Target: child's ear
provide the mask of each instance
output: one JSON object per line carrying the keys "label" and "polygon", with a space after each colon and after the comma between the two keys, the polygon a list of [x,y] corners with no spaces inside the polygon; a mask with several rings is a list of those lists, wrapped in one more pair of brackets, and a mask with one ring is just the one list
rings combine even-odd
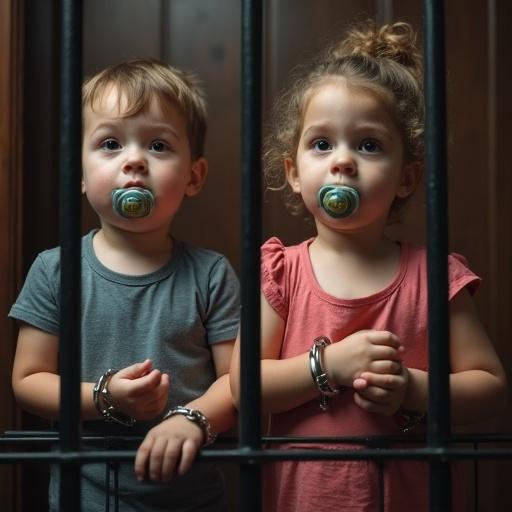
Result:
{"label": "child's ear", "polygon": [[286,158],[284,161],[284,165],[286,177],[287,180],[294,193],[300,193],[301,189],[300,186],[300,182],[297,168],[292,158]]}
{"label": "child's ear", "polygon": [[401,180],[398,189],[397,193],[397,197],[404,199],[411,195],[416,189],[421,179],[422,174],[423,170],[423,164],[419,161],[416,161],[405,164],[402,171]]}
{"label": "child's ear", "polygon": [[83,177],[82,175],[81,182],[81,193],[83,194],[87,193],[86,192],[85,182]]}
{"label": "child's ear", "polygon": [[185,191],[185,196],[191,197],[199,193],[203,186],[207,176],[208,172],[208,164],[206,159],[201,157],[193,162],[192,165],[190,177],[189,182]]}

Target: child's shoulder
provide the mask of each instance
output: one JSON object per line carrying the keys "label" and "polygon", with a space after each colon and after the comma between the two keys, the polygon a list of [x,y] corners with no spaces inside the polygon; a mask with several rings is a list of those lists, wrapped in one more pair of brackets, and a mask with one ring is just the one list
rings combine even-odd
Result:
{"label": "child's shoulder", "polygon": [[[417,245],[407,242],[401,242],[402,251],[406,251],[408,258],[410,262],[418,262],[425,263],[427,256],[427,247],[423,245]],[[463,255],[457,252],[450,252],[448,255],[448,264],[451,266],[460,266],[468,268],[470,266],[467,258]]]}
{"label": "child's shoulder", "polygon": [[306,240],[295,245],[286,246],[278,237],[272,237],[265,242],[261,248],[261,271],[264,279],[270,279],[271,281],[280,282],[284,279],[286,274],[302,273],[309,265],[308,247],[313,240],[313,238]]}
{"label": "child's shoulder", "polygon": [[190,271],[196,275],[201,275],[210,276],[217,273],[222,274],[235,274],[231,264],[226,256],[214,250],[194,245],[187,242],[179,241],[175,241],[175,254],[177,266],[188,267]]}
{"label": "child's shoulder", "polygon": [[[54,266],[58,267],[60,265],[61,253],[61,246],[55,246],[50,248],[42,250],[38,253],[36,259],[41,261],[47,266],[53,267]],[[91,243],[92,238],[96,230],[94,230],[81,237],[81,241],[82,253],[86,245]]]}
{"label": "child's shoulder", "polygon": [[203,247],[197,246],[188,242],[180,241],[175,240],[176,248],[176,252],[181,255],[187,258],[194,260],[205,262],[210,262],[214,263],[221,260],[227,260],[226,256],[214,250]]}
{"label": "child's shoulder", "polygon": [[285,245],[278,237],[272,237],[262,244],[261,249],[262,257],[276,255],[285,255],[283,254],[291,255],[298,254],[307,248],[313,239],[309,239],[293,245]]}
{"label": "child's shoulder", "polygon": [[[468,260],[465,256],[457,252],[450,252],[448,255],[448,276],[450,297],[452,297],[462,288],[467,287],[470,293],[474,294],[477,290],[481,281],[480,277],[471,270]],[[409,274],[416,272],[421,275],[426,279],[428,273],[427,258],[427,247],[403,242],[401,246],[406,255],[407,265]]]}

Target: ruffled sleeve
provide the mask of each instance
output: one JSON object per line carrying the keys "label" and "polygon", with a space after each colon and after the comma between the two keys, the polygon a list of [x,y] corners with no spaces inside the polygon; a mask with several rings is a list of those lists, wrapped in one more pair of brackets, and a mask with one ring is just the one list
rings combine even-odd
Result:
{"label": "ruffled sleeve", "polygon": [[478,289],[481,282],[481,278],[472,272],[469,268],[469,264],[465,257],[457,253],[450,253],[448,261],[449,285],[449,299],[452,300],[463,288],[467,288],[470,294],[474,295]]}
{"label": "ruffled sleeve", "polygon": [[286,265],[285,248],[281,241],[274,236],[263,244],[261,250],[261,291],[269,303],[282,318],[286,319],[288,312],[288,301],[286,295]]}

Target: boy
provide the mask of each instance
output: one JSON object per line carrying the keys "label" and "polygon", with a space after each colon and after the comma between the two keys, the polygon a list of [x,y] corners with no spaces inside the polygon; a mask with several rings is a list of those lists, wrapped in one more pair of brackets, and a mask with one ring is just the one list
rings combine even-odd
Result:
{"label": "boy", "polygon": [[[119,494],[121,511],[187,510],[224,511],[223,483],[219,472],[212,464],[191,465],[198,448],[214,439],[214,433],[229,429],[235,420],[227,375],[231,353],[238,326],[238,284],[233,271],[223,256],[176,241],[168,230],[184,197],[194,196],[201,190],[207,174],[207,163],[203,155],[206,126],[204,100],[192,78],[162,63],[138,60],[110,67],[86,81],[83,88],[83,192],[99,217],[101,227],[82,238],[82,353],[81,416],[88,435],[146,435],[135,460],[135,475],[130,467],[121,464]],[[21,322],[13,373],[13,388],[18,401],[25,410],[50,419],[58,419],[59,407],[58,345],[59,341],[59,249],[42,252],[32,266],[23,289],[9,315]],[[82,482],[83,512],[105,510],[104,465],[84,465]],[[57,470],[53,468],[50,489],[50,510],[58,508]],[[147,478],[155,482],[166,482],[176,475],[172,482],[161,485],[139,482]]]}

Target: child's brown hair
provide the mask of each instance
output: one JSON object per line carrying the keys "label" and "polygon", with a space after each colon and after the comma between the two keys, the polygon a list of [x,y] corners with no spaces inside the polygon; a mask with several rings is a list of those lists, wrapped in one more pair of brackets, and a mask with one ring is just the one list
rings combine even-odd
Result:
{"label": "child's brown hair", "polygon": [[82,106],[94,109],[105,93],[115,86],[119,93],[119,101],[126,100],[127,108],[120,114],[125,117],[136,114],[147,107],[153,98],[172,104],[178,107],[185,117],[192,159],[195,160],[203,156],[206,132],[206,107],[203,94],[194,76],[185,73],[162,62],[154,60],[134,60],[110,66],[84,81],[82,89]]}

